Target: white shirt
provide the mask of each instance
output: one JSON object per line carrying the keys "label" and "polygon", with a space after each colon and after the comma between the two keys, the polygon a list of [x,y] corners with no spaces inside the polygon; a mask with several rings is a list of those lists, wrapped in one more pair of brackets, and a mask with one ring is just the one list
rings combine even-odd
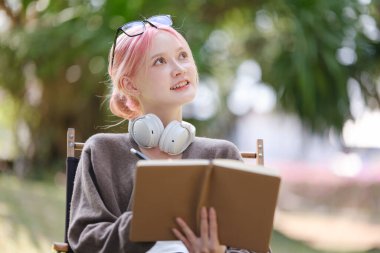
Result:
{"label": "white shirt", "polygon": [[176,241],[172,240],[174,241],[157,241],[155,245],[148,251],[145,253],[188,253],[188,251],[182,241]]}

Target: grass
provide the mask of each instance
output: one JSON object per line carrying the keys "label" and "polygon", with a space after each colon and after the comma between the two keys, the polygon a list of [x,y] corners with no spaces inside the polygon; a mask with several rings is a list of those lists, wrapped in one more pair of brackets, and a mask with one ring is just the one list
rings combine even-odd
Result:
{"label": "grass", "polygon": [[271,246],[272,252],[275,253],[380,253],[380,250],[375,250],[363,252],[343,251],[326,251],[314,249],[307,245],[301,242],[293,240],[287,237],[276,231],[274,231],[272,235]]}
{"label": "grass", "polygon": [[[0,173],[0,238],[1,252],[6,253],[11,253],[26,252],[30,253],[45,252],[51,252],[51,246],[53,241],[62,241],[64,236],[64,216],[65,190],[63,184],[56,184],[52,182],[46,182],[26,180],[22,180],[8,174]],[[303,243],[288,238],[274,230],[271,245],[273,253],[316,253],[327,252],[314,249]],[[372,251],[372,253],[379,253],[380,251]]]}
{"label": "grass", "polygon": [[53,241],[62,241],[64,237],[64,212],[65,191],[63,186],[50,183],[36,182],[25,180],[21,180],[13,176],[0,173],[0,237],[1,251],[6,253],[29,252],[51,252],[51,246]]}

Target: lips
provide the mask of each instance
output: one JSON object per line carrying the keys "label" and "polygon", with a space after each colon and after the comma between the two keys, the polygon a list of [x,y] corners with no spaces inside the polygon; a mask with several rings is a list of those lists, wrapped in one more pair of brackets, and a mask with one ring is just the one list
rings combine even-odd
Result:
{"label": "lips", "polygon": [[188,80],[184,80],[179,82],[178,83],[171,87],[170,86],[170,90],[174,90],[179,89],[186,86],[190,84],[190,82]]}

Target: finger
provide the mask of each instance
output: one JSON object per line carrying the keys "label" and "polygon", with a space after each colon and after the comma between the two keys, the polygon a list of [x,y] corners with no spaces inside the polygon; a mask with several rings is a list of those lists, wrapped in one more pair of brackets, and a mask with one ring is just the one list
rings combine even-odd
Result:
{"label": "finger", "polygon": [[172,231],[177,238],[182,241],[188,250],[192,249],[191,245],[189,241],[178,229],[174,228],[172,228]]}
{"label": "finger", "polygon": [[205,207],[202,207],[201,212],[201,225],[200,223],[201,232],[200,230],[201,236],[201,242],[203,246],[203,247],[207,247],[209,242],[209,228],[207,210]]}
{"label": "finger", "polygon": [[196,237],[192,230],[190,229],[184,220],[178,217],[176,220],[177,223],[180,227],[186,238],[192,243],[196,241]]}
{"label": "finger", "polygon": [[212,206],[209,211],[209,215],[210,229],[210,238],[211,244],[219,244],[218,233],[217,217],[215,209]]}

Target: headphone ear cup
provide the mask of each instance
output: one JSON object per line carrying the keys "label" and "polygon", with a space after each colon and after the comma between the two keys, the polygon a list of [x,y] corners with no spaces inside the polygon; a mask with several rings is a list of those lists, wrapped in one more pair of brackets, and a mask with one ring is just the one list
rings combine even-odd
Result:
{"label": "headphone ear cup", "polygon": [[137,118],[130,122],[128,129],[132,137],[136,142],[140,146],[147,148],[157,147],[159,143],[160,137],[163,131],[164,131],[164,127],[160,119],[156,115],[152,114],[148,114]]}
{"label": "headphone ear cup", "polygon": [[162,134],[159,143],[159,149],[169,154],[176,155],[182,153],[193,141],[195,137],[195,127],[187,122],[172,121],[167,125]]}

